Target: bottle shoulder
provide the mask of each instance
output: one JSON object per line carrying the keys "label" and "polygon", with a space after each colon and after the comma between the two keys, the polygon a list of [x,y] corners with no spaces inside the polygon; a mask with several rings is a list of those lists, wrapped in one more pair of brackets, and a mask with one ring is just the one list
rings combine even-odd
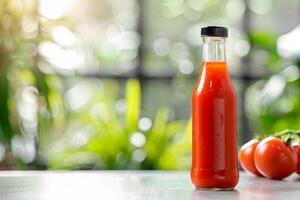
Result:
{"label": "bottle shoulder", "polygon": [[193,95],[199,96],[200,95],[204,95],[206,94],[218,96],[224,96],[229,95],[236,96],[236,92],[234,87],[230,79],[228,80],[220,82],[209,81],[202,83],[200,82],[202,81],[197,81],[194,87],[193,91]]}

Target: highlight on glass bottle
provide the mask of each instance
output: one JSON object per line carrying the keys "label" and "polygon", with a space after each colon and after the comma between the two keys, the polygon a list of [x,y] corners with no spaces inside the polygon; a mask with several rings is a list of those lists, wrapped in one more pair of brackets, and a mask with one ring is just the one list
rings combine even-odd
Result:
{"label": "highlight on glass bottle", "polygon": [[199,77],[194,88],[192,96],[192,157],[191,180],[195,187],[199,189],[209,189],[228,190],[232,189],[237,185],[239,177],[237,155],[237,105],[236,94],[227,69],[226,60],[226,54],[225,43],[228,36],[228,31],[226,27],[209,26],[201,29],[201,34],[204,43],[203,47],[202,64]]}

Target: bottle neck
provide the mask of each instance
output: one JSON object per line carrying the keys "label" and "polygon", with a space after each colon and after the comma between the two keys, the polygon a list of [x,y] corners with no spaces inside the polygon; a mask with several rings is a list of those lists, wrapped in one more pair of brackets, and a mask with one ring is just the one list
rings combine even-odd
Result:
{"label": "bottle neck", "polygon": [[203,54],[202,61],[205,62],[226,62],[225,47],[225,43],[226,39],[222,37],[204,37],[203,39],[204,43],[203,48]]}

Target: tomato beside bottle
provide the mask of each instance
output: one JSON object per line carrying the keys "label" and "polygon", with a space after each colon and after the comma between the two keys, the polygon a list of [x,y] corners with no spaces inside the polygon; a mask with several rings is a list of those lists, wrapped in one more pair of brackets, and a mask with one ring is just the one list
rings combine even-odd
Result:
{"label": "tomato beside bottle", "polygon": [[264,176],[268,178],[275,179],[282,179],[292,174],[296,170],[298,161],[297,154],[294,148],[284,143],[282,139],[275,137],[267,137],[258,144],[254,153],[254,159],[255,165],[258,171]]}
{"label": "tomato beside bottle", "polygon": [[258,144],[259,144],[260,140],[256,139],[253,139],[248,142],[244,144],[241,148],[239,152],[239,158],[241,167],[247,172],[254,175],[259,176],[261,176],[260,172],[257,169],[255,165],[254,158],[254,153]]}
{"label": "tomato beside bottle", "polygon": [[300,175],[300,145],[296,145],[298,146],[294,146],[294,150],[296,151],[298,162],[297,161],[296,173]]}

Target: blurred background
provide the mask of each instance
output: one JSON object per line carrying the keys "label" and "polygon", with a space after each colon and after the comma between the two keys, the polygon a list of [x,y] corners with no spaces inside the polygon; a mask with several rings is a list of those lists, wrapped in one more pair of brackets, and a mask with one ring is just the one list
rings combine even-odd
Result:
{"label": "blurred background", "polygon": [[191,140],[190,103],[191,92],[200,68],[202,41],[200,35],[200,27],[208,25],[223,25],[229,28],[229,37],[227,43],[228,67],[238,94],[239,146],[256,134],[266,134],[285,129],[300,129],[300,2],[296,0],[158,0],[0,0],[0,164],[0,169],[189,169],[191,157]]}

